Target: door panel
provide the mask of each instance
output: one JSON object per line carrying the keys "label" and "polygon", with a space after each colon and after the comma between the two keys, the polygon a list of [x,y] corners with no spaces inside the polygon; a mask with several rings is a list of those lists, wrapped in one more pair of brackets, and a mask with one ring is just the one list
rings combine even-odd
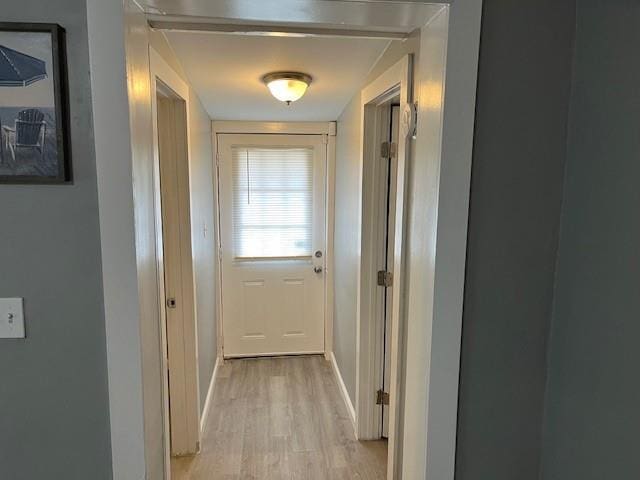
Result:
{"label": "door panel", "polygon": [[267,299],[265,288],[265,282],[261,280],[254,280],[252,281],[242,281],[243,288],[242,321],[243,326],[242,333],[244,338],[251,338],[262,339],[266,337],[266,324],[262,306],[266,303]]}
{"label": "door panel", "polygon": [[324,351],[324,298],[325,180],[326,146],[322,135],[262,135],[220,134],[218,140],[220,211],[220,231],[222,254],[223,352],[226,357],[297,353],[320,353]]}
{"label": "door panel", "polygon": [[284,336],[306,335],[307,331],[305,319],[304,305],[306,304],[305,285],[304,278],[298,279],[285,279],[282,284],[284,301],[283,306],[282,318],[284,319]]}
{"label": "door panel", "polygon": [[198,419],[198,385],[196,365],[194,276],[193,278],[190,219],[189,170],[183,167],[188,160],[187,150],[186,101],[165,95],[159,91],[156,99],[160,193],[164,279],[163,287],[167,303],[165,320],[166,330],[166,348],[168,371],[169,420],[170,448],[172,454],[179,455],[195,453],[199,436]]}

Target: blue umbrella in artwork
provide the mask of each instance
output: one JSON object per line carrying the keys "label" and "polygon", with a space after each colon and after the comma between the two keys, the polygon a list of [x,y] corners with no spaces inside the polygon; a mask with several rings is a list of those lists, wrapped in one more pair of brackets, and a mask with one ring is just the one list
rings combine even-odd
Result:
{"label": "blue umbrella in artwork", "polygon": [[45,61],[39,59],[4,46],[0,44],[0,86],[13,87],[22,87],[27,86],[47,77]]}

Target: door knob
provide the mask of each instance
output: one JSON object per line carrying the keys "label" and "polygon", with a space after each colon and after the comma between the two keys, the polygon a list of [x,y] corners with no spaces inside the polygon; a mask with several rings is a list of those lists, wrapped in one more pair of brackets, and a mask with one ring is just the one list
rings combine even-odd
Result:
{"label": "door knob", "polygon": [[322,273],[323,269],[321,266],[314,266],[313,271],[317,274]]}

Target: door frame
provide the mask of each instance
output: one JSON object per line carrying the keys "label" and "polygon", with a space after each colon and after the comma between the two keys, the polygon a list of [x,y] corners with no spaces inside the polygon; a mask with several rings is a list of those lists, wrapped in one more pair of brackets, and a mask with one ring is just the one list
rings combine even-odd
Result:
{"label": "door frame", "polygon": [[[187,294],[191,293],[193,321],[185,321],[174,326],[175,341],[169,341],[167,322],[167,313],[164,271],[165,262],[163,245],[162,192],[160,173],[160,160],[158,140],[158,117],[157,94],[160,82],[174,92],[184,103],[185,108],[186,152],[187,162],[182,164],[186,170],[186,195],[190,197],[189,190],[190,134],[189,87],[154,49],[150,47],[150,82],[153,141],[154,203],[156,231],[156,247],[160,320],[162,393],[163,409],[163,427],[166,476],[170,478],[170,455],[185,455],[197,453],[200,445],[200,406],[197,341],[197,317],[195,297],[195,281],[192,268],[191,241],[181,246],[180,262],[183,272],[183,285]],[[190,201],[187,205],[182,205],[179,229],[191,235]],[[184,405],[178,404],[173,406],[170,415],[169,402],[170,393],[182,395],[185,400]],[[171,420],[178,418],[184,422],[184,429],[171,429]],[[181,361],[169,370],[168,358],[180,356]],[[175,380],[170,391],[170,376]]]}
{"label": "door frame", "polygon": [[[356,421],[357,437],[364,440],[380,438],[380,424],[379,409],[375,400],[375,392],[379,385],[380,369],[379,360],[382,320],[376,307],[379,290],[377,283],[379,222],[380,216],[378,199],[380,171],[379,167],[381,106],[392,98],[399,98],[401,113],[401,128],[398,143],[395,192],[396,198],[394,226],[393,283],[394,290],[391,320],[391,334],[389,403],[388,472],[393,472],[397,452],[398,394],[400,390],[399,373],[401,310],[404,286],[403,281],[403,256],[405,215],[406,173],[409,152],[408,143],[412,107],[412,55],[407,55],[379,76],[362,90],[360,107],[362,121],[360,135],[360,229],[361,262],[357,280],[358,285],[356,347]],[[395,478],[390,473],[387,478]]]}
{"label": "door frame", "polygon": [[224,315],[222,305],[222,259],[220,223],[219,155],[218,150],[218,134],[269,134],[292,135],[325,135],[327,148],[325,171],[325,252],[324,341],[324,357],[329,360],[333,347],[333,309],[334,287],[333,259],[334,253],[335,183],[336,122],[271,122],[249,121],[224,121],[212,120],[212,127],[215,211],[215,221],[217,260],[217,290],[216,295],[218,346],[218,362],[224,363],[224,346],[223,327]]}
{"label": "door frame", "polygon": [[[421,222],[411,234],[429,240],[420,251],[416,245],[416,267],[410,270],[410,295],[417,298],[407,303],[408,324],[413,321],[412,344],[407,346],[406,375],[411,375],[413,400],[405,406],[405,415],[413,421],[410,432],[405,428],[403,464],[404,478],[454,480],[460,348],[471,161],[472,155],[482,0],[456,0],[442,3],[448,22],[444,61],[447,72],[445,79],[433,85],[430,54],[437,45],[425,33],[441,27],[432,22],[422,29],[419,68],[417,78],[419,136],[415,146],[415,159],[429,164],[436,170],[432,177],[422,177],[421,189],[431,191],[437,202],[415,216]],[[148,42],[146,17],[135,2],[106,2],[102,0],[87,0],[87,22],[100,232],[109,402],[109,414],[112,468],[118,478],[136,479],[145,476],[144,403],[143,399],[141,323],[154,314],[140,309],[141,293],[157,286],[142,274],[155,241],[137,227],[135,214],[151,214],[153,205],[141,205],[145,178],[134,178],[135,168],[148,163],[150,138],[144,133],[149,125]],[[423,135],[423,129],[439,130],[434,143],[431,135]]]}

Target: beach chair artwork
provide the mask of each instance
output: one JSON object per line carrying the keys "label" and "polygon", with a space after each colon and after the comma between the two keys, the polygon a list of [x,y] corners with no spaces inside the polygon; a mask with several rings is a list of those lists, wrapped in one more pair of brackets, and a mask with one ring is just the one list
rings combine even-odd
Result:
{"label": "beach chair artwork", "polygon": [[64,183],[70,180],[66,94],[66,80],[61,73],[67,70],[62,63],[65,59],[63,30],[57,25],[40,24],[2,23],[0,27],[0,183]]}

